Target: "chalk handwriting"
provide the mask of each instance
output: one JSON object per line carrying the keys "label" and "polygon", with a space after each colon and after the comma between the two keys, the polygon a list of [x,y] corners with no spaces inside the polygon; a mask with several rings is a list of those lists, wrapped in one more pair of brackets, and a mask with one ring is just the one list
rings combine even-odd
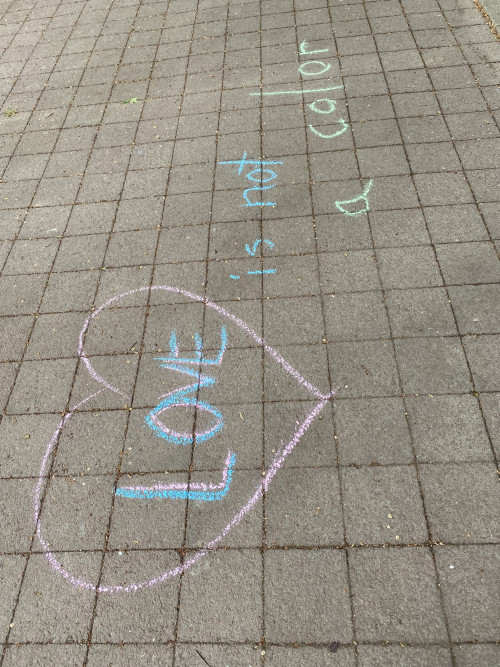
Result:
{"label": "chalk handwriting", "polygon": [[318,53],[328,52],[330,50],[328,49],[323,49],[309,50],[309,46],[305,40],[300,44],[299,49],[299,55],[310,55]]}
{"label": "chalk handwriting", "polygon": [[344,133],[348,129],[349,125],[344,119],[340,118],[337,122],[341,125],[341,129],[331,134],[325,134],[321,132],[315,127],[311,124],[308,126],[311,131],[318,136],[324,138],[334,138]]}
{"label": "chalk handwriting", "polygon": [[[299,71],[302,75],[311,76],[315,76],[323,74],[331,68],[331,63],[326,63],[322,61],[308,61],[303,63],[298,67]],[[311,72],[307,69],[309,65],[321,65],[320,70]]]}
{"label": "chalk handwriting", "polygon": [[[350,200],[337,200],[335,204],[338,210],[349,216],[355,216],[370,211],[368,195],[373,182],[371,179],[361,195]],[[314,135],[322,139],[333,140],[345,133],[349,127],[349,123],[343,118],[337,118],[334,122],[340,126],[337,130],[330,132],[324,132],[313,123],[309,123],[307,127]],[[298,70],[302,76],[320,76],[331,69],[331,64],[318,60],[309,60],[299,65]],[[310,110],[321,115],[331,114],[336,111],[336,100],[322,97],[307,104]],[[261,91],[248,93],[252,95],[281,95],[319,93],[335,90],[342,89],[342,85],[323,88],[282,91]],[[319,53],[326,53],[330,49],[311,49],[305,40],[300,43],[298,56],[307,56]],[[365,203],[364,209],[353,211],[346,207],[361,201]],[[230,276],[236,280],[241,276]]]}
{"label": "chalk handwriting", "polygon": [[[254,242],[252,249],[247,243],[245,246],[246,252],[252,257],[254,257],[257,249],[260,244],[266,244],[269,248],[273,248],[275,245],[273,242],[267,239],[259,239]],[[263,275],[272,274],[276,273],[276,269],[268,269],[264,270],[251,270],[247,271],[247,275]],[[238,280],[242,277],[239,275],[231,274],[229,277],[234,280]]]}
{"label": "chalk handwriting", "polygon": [[242,174],[243,168],[247,165],[258,165],[244,176],[252,182],[259,184],[245,189],[243,193],[243,197],[246,203],[241,206],[254,207],[277,206],[276,202],[268,201],[252,201],[249,193],[268,190],[274,187],[275,184],[271,185],[263,185],[277,178],[277,173],[271,169],[263,168],[263,165],[274,165],[283,164],[283,161],[269,160],[257,160],[247,159],[247,154],[245,151],[241,160],[222,161],[218,164],[228,165],[238,165],[238,174]]}
{"label": "chalk handwriting", "polygon": [[[207,298],[175,287],[155,285],[151,287],[143,287],[120,294],[108,300],[88,316],[79,337],[78,353],[83,365],[102,388],[83,399],[61,418],[58,426],[50,440],[42,460],[34,495],[34,519],[36,534],[44,555],[53,571],[79,590],[89,590],[101,593],[131,593],[157,585],[185,572],[209,553],[217,548],[232,529],[237,526],[258,503],[287,458],[298,444],[315,419],[334,396],[334,392],[324,393],[309,382],[242,320]],[[292,437],[278,449],[255,489],[248,498],[218,533],[196,552],[188,554],[181,564],[144,579],[113,585],[84,579],[66,568],[51,549],[50,541],[46,536],[45,517],[42,513],[42,500],[51,481],[49,474],[51,458],[62,431],[75,414],[86,404],[108,391],[118,394],[130,401],[131,397],[96,372],[84,350],[84,341],[90,325],[96,318],[100,318],[104,310],[117,305],[119,301],[134,294],[156,292],[159,291],[175,294],[201,304],[245,334],[314,398],[317,402],[304,418],[296,423]],[[175,497],[175,492],[196,499],[210,499],[226,492],[231,482],[235,459],[232,453],[228,452],[220,484],[213,485],[196,482],[187,486],[174,484],[137,487],[120,487],[117,493],[123,497]],[[179,364],[187,368],[201,364],[211,366],[218,365],[222,359],[227,341],[221,330],[221,346],[216,357],[212,359],[204,358],[199,339],[195,358],[180,359],[176,337],[171,337],[171,354],[164,362],[170,364]],[[209,494],[205,497],[189,494]]]}
{"label": "chalk handwriting", "polygon": [[[370,180],[363,190],[362,194],[349,200],[339,201],[335,201],[335,205],[340,211],[346,215],[351,216],[355,216],[366,213],[370,210],[368,195],[373,183],[372,178]],[[356,211],[350,211],[346,209],[344,205],[354,204],[360,201],[364,201],[365,205],[364,208]]]}
{"label": "chalk handwriting", "polygon": [[[261,275],[272,274],[276,273],[276,269],[267,269],[265,270],[255,270],[249,271],[248,270],[247,275]],[[231,274],[229,277],[234,280],[239,280],[242,276],[238,275]]]}
{"label": "chalk handwriting", "polygon": [[[335,111],[336,105],[336,101],[326,98],[316,100],[316,101],[308,104],[309,108],[315,112],[321,114],[327,114],[331,113]],[[320,109],[317,105],[321,103],[327,103],[329,109]]]}
{"label": "chalk handwriting", "polygon": [[[159,398],[163,399],[145,418],[146,423],[157,435],[174,444],[186,445],[195,443],[199,444],[211,438],[222,429],[224,422],[222,415],[215,407],[197,398],[198,390],[204,387],[213,387],[216,383],[216,379],[199,371],[200,367],[214,365],[220,365],[227,346],[227,335],[225,327],[221,327],[221,345],[216,359],[205,359],[202,350],[202,340],[199,335],[195,333],[195,342],[196,350],[194,358],[179,358],[179,353],[175,331],[173,331],[170,340],[171,357],[157,357],[161,367],[186,375],[195,379],[194,383],[179,388]],[[214,425],[208,430],[197,434],[175,432],[167,427],[159,417],[166,411],[176,407],[186,407],[207,412],[214,416],[216,420]]]}
{"label": "chalk handwriting", "polygon": [[[298,68],[299,73],[303,76],[320,76],[331,69],[331,63],[317,60],[310,60],[300,64]],[[334,90],[343,89],[342,85],[323,88],[295,90],[289,91],[261,91],[257,93],[250,93],[250,95],[278,95],[293,94],[320,93]],[[328,98],[321,98],[311,103],[308,103],[309,108],[315,113],[324,114],[329,114],[334,112],[336,107],[336,101]],[[342,126],[339,130],[329,134],[324,133],[319,130],[312,124],[308,124],[308,129],[317,136],[326,139],[333,139],[344,133],[348,128],[348,124],[344,119],[340,118],[336,121]],[[330,49],[309,50],[307,42],[303,41],[299,48],[299,55],[310,55],[314,53],[326,52]],[[327,109],[322,108],[319,104],[327,104]]]}
{"label": "chalk handwriting", "polygon": [[254,242],[254,244],[252,248],[250,248],[249,244],[246,244],[245,247],[246,251],[250,256],[254,257],[258,246],[265,243],[268,247],[272,249],[275,245],[274,243],[269,240],[265,239],[259,239]]}
{"label": "chalk handwriting", "polygon": [[248,274],[251,275],[259,275],[272,274],[276,272],[276,270],[274,269],[269,269],[265,270],[259,270],[249,271]]}
{"label": "chalk handwriting", "polygon": [[211,483],[207,484],[201,482],[173,483],[166,485],[157,483],[147,487],[143,486],[127,486],[118,488],[115,495],[127,498],[133,498],[148,499],[157,498],[178,500],[189,499],[204,502],[209,502],[223,499],[227,493],[230,487],[235,463],[236,459],[235,454],[229,451],[222,471],[222,480],[220,484],[216,485]]}
{"label": "chalk handwriting", "polygon": [[250,93],[248,94],[252,96],[262,95],[266,95],[270,96],[275,95],[300,94],[301,95],[310,93],[327,92],[327,91],[343,89],[342,85],[316,89],[305,89],[286,91],[262,91]]}

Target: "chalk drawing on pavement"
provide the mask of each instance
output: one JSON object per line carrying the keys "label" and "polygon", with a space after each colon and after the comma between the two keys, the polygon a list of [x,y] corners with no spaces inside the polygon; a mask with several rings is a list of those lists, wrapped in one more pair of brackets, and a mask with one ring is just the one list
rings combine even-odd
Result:
{"label": "chalk drawing on pavement", "polygon": [[[336,101],[328,98],[323,98],[315,101],[307,105],[310,109],[317,113],[322,114],[329,114],[334,112],[336,108]],[[322,103],[326,103],[328,107],[327,109],[323,109],[317,106]]]}
{"label": "chalk drawing on pavement", "polygon": [[243,197],[246,203],[241,206],[247,207],[255,207],[276,206],[277,202],[267,201],[256,201],[250,195],[250,193],[261,191],[267,191],[276,185],[263,185],[277,178],[277,173],[271,169],[267,168],[263,168],[263,165],[278,165],[283,164],[283,161],[271,160],[261,160],[247,159],[247,154],[245,151],[241,160],[221,161],[217,164],[226,165],[238,165],[238,174],[242,175],[243,169],[247,165],[251,165],[256,166],[249,173],[245,174],[246,178],[257,184],[244,190]]}
{"label": "chalk drawing on pavement", "polygon": [[312,55],[312,54],[328,52],[330,50],[328,49],[318,49],[310,50],[310,48],[306,41],[305,40],[300,44],[299,49],[299,55]]}
{"label": "chalk drawing on pavement", "polygon": [[252,92],[248,94],[251,96],[258,96],[263,95],[267,96],[284,95],[296,94],[301,95],[312,93],[319,93],[343,89],[343,85],[339,85],[335,86],[331,86],[322,88],[314,89],[303,89],[284,91],[266,91]]}
{"label": "chalk drawing on pavement", "polygon": [[252,248],[251,249],[248,243],[245,246],[246,251],[250,256],[254,257],[256,253],[256,251],[259,245],[263,244],[267,245],[270,249],[274,248],[275,244],[271,241],[267,239],[257,239],[254,243]]}
{"label": "chalk drawing on pavement", "polygon": [[[316,61],[312,60],[301,64],[298,69],[301,74],[307,76],[315,76],[320,75],[328,71],[331,67],[331,63],[326,63],[322,61]],[[321,68],[316,71],[310,71],[309,65],[319,65]]]}
{"label": "chalk drawing on pavement", "polygon": [[[202,351],[203,343],[201,337],[195,333],[196,354],[194,358],[180,358],[175,330],[172,331],[170,342],[171,356],[156,358],[161,367],[194,378],[195,382],[172,391],[160,397],[161,401],[145,418],[146,424],[152,429],[155,434],[171,443],[178,445],[198,444],[212,438],[222,429],[224,422],[222,415],[217,408],[197,398],[198,391],[204,387],[213,387],[217,381],[213,376],[199,372],[202,366],[220,366],[227,346],[227,333],[225,327],[221,327],[221,344],[217,357],[213,359],[205,359]],[[210,414],[217,419],[212,428],[200,433],[179,433],[168,428],[160,418],[166,411],[177,407],[194,407]]]}
{"label": "chalk drawing on pavement", "polygon": [[[247,242],[245,249],[247,253],[250,257],[255,257],[256,251],[259,245],[267,245],[270,249],[274,248],[275,244],[271,241],[267,239],[259,239],[254,242],[252,249]],[[262,269],[260,270],[251,270],[247,271],[247,275],[270,275],[276,273],[276,269]],[[238,280],[242,277],[240,275],[230,274],[230,278],[234,280]]]}
{"label": "chalk drawing on pavement", "polygon": [[[371,178],[368,183],[365,187],[363,191],[360,195],[349,200],[335,201],[335,205],[340,211],[346,215],[351,216],[355,216],[369,212],[370,208],[368,197],[371,188],[373,183]],[[364,208],[356,211],[351,211],[344,206],[346,205],[355,204],[361,201],[365,204]]]}
{"label": "chalk drawing on pavement", "polygon": [[340,118],[337,122],[341,125],[341,128],[335,132],[330,134],[324,134],[310,123],[308,127],[316,136],[323,138],[334,138],[341,135],[348,129],[349,125],[344,119]]}
{"label": "chalk drawing on pavement", "polygon": [[218,485],[199,482],[160,484],[154,484],[150,486],[125,486],[117,488],[116,495],[126,498],[133,498],[148,499],[157,498],[179,500],[189,499],[204,502],[209,502],[223,499],[227,493],[231,484],[236,457],[235,454],[229,451],[222,472],[222,481]]}
{"label": "chalk drawing on pavement", "polygon": [[[246,515],[255,507],[290,454],[296,447],[313,422],[336,392],[324,393],[307,380],[272,347],[242,320],[209,299],[175,287],[155,285],[151,287],[143,287],[123,293],[109,299],[86,318],[79,337],[78,356],[92,378],[101,384],[102,388],[83,399],[63,416],[49,442],[41,463],[39,475],[34,494],[34,519],[37,537],[45,557],[53,571],[78,589],[96,591],[100,593],[129,593],[152,587],[182,574],[216,548],[234,527],[240,524]],[[181,296],[191,301],[202,304],[224,322],[221,332],[221,345],[215,358],[207,358],[203,355],[202,344],[198,338],[195,357],[180,357],[176,336],[171,334],[169,363],[180,363],[184,370],[202,362],[212,368],[222,360],[227,343],[223,333],[226,322],[234,325],[299,384],[315,401],[314,406],[301,421],[295,423],[293,434],[273,455],[272,460],[248,498],[218,533],[196,552],[187,556],[181,564],[149,578],[117,585],[97,584],[74,574],[64,566],[52,549],[46,531],[42,514],[42,500],[50,480],[48,476],[52,454],[65,427],[72,418],[84,405],[108,392],[113,392],[131,401],[131,397],[100,375],[94,368],[84,349],[85,336],[92,322],[100,317],[106,309],[118,306],[120,301],[132,295],[146,292],[165,292]],[[236,458],[233,452],[229,451],[222,472],[222,478],[219,484],[210,485],[202,482],[189,483],[189,487],[174,483],[137,486],[123,486],[116,490],[117,495],[125,498],[174,497],[200,500],[221,499],[230,487]]]}

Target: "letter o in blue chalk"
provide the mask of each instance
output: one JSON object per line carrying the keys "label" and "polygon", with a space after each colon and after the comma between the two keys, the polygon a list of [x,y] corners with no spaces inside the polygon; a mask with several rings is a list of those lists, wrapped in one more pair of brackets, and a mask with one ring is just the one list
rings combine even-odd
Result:
{"label": "letter o in blue chalk", "polygon": [[[200,401],[193,397],[180,396],[178,392],[173,394],[158,405],[147,415],[145,420],[147,424],[154,432],[158,436],[176,445],[186,445],[195,443],[199,444],[210,439],[218,433],[224,425],[223,415],[215,407],[203,401]],[[212,427],[202,432],[195,432],[194,437],[192,433],[178,433],[166,427],[160,417],[165,412],[171,409],[181,407],[188,407],[207,412],[215,417],[215,422]]]}
{"label": "letter o in blue chalk", "polygon": [[[299,68],[299,72],[304,75],[313,76],[323,74],[331,68],[331,63],[326,63],[322,61],[308,61],[302,64],[301,64]],[[306,71],[305,68],[310,65],[319,65],[322,67],[317,71]]]}
{"label": "letter o in blue chalk", "polygon": [[[270,181],[277,177],[277,174],[273,171],[269,169],[264,169],[256,168],[247,174],[246,177],[251,180],[258,183],[265,183]],[[267,173],[272,175],[265,179],[262,174]],[[255,178],[251,175],[255,173],[259,175],[259,178]]]}
{"label": "letter o in blue chalk", "polygon": [[[336,101],[326,98],[316,100],[316,101],[308,104],[309,108],[313,111],[320,114],[329,114],[335,111],[336,105]],[[320,103],[325,103],[328,105],[328,109],[322,109],[317,106]]]}

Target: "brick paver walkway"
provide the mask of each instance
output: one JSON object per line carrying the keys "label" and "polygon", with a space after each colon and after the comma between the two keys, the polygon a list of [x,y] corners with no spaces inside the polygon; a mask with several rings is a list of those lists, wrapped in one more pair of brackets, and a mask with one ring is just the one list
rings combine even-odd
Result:
{"label": "brick paver walkway", "polygon": [[1,665],[216,667],[488,666],[499,665],[499,502],[496,467],[500,443],[500,265],[497,254],[500,231],[500,45],[472,0],[61,0],[1,1],[0,306],[0,617]]}

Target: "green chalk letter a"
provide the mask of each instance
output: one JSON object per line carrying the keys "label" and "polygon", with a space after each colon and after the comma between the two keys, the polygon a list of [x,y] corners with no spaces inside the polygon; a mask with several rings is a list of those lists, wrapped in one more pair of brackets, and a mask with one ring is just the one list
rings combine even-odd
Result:
{"label": "green chalk letter a", "polygon": [[[349,216],[354,216],[362,214],[367,213],[370,209],[368,198],[368,194],[371,188],[373,183],[373,179],[370,180],[363,191],[362,194],[350,200],[336,201],[335,202],[336,207],[343,213]],[[360,201],[364,201],[365,205],[363,209],[356,211],[352,212],[343,207],[345,205],[354,204]]]}

